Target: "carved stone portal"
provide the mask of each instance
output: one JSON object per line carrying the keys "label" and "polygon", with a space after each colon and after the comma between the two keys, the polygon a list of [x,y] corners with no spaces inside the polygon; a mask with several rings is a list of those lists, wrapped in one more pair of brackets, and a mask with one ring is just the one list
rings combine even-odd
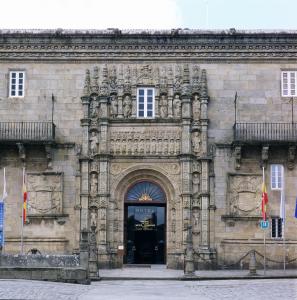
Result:
{"label": "carved stone portal", "polygon": [[260,216],[261,200],[261,187],[262,179],[261,175],[237,175],[229,175],[229,186],[228,195],[229,211],[230,215],[241,216]]}
{"label": "carved stone portal", "polygon": [[28,191],[29,195],[28,206],[28,215],[41,215],[62,214],[63,192],[63,173],[49,172],[44,172],[42,173],[28,173],[27,178]]}

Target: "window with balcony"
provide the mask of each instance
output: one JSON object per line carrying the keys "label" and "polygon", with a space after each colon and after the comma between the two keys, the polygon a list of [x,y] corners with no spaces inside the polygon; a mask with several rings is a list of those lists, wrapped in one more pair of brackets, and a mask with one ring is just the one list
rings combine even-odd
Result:
{"label": "window with balcony", "polygon": [[296,85],[297,71],[282,71],[281,74],[281,91],[282,97],[292,97],[296,96]]}
{"label": "window with balcony", "polygon": [[279,164],[275,164],[271,165],[271,189],[274,190],[281,190],[283,187],[283,165]]}
{"label": "window with balcony", "polygon": [[155,94],[154,88],[138,88],[137,91],[137,117],[140,118],[154,118]]}
{"label": "window with balcony", "polygon": [[9,97],[24,97],[25,76],[25,72],[23,71],[11,71],[9,75]]}

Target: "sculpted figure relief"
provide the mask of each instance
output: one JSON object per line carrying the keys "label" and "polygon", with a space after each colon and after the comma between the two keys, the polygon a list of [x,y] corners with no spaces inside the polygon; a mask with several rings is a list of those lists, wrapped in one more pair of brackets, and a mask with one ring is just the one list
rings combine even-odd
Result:
{"label": "sculpted figure relief", "polygon": [[111,99],[110,113],[112,118],[116,118],[118,114],[118,103],[116,95],[112,95],[110,99]]}
{"label": "sculpted figure relief", "polygon": [[127,94],[124,98],[123,103],[123,110],[124,118],[128,118],[131,117],[132,111],[132,101],[130,96],[128,95]]}
{"label": "sculpted figure relief", "polygon": [[160,117],[163,118],[167,118],[168,114],[168,102],[165,95],[162,95],[160,101]]}
{"label": "sculpted figure relief", "polygon": [[90,213],[90,225],[93,226],[97,227],[97,213],[95,209],[92,209]]}
{"label": "sculpted figure relief", "polygon": [[174,97],[173,104],[173,114],[175,118],[180,118],[181,116],[181,102],[180,97],[181,96],[177,95]]}
{"label": "sculpted figure relief", "polygon": [[200,140],[200,133],[197,131],[196,131],[192,133],[192,146],[193,152],[196,154],[194,155],[198,155],[200,152],[201,141]]}
{"label": "sculpted figure relief", "polygon": [[198,95],[195,95],[192,103],[193,120],[196,121],[198,121],[200,118],[200,103]]}
{"label": "sculpted figure relief", "polygon": [[98,104],[95,97],[93,97],[90,105],[90,115],[92,118],[96,118],[98,115]]}
{"label": "sculpted figure relief", "polygon": [[98,143],[99,143],[97,135],[95,131],[92,131],[90,139],[90,151],[91,155],[95,155],[97,153],[98,147]]}
{"label": "sculpted figure relief", "polygon": [[97,190],[98,182],[97,175],[95,174],[91,174],[90,187],[90,193],[91,195],[95,195],[97,194]]}

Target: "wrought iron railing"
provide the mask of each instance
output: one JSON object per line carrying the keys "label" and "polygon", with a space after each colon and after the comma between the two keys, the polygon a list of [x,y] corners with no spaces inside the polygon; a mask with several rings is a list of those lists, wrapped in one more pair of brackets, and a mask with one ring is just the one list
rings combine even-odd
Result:
{"label": "wrought iron railing", "polygon": [[234,128],[234,141],[237,142],[258,142],[256,143],[263,142],[297,142],[297,123],[235,123]]}
{"label": "wrought iron railing", "polygon": [[55,138],[55,126],[51,121],[45,122],[36,122],[24,121],[22,122],[0,122],[0,142],[53,142]]}

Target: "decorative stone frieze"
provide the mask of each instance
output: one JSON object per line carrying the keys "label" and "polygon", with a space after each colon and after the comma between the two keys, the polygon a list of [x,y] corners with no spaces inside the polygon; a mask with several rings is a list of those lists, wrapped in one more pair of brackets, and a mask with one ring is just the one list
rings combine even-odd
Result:
{"label": "decorative stone frieze", "polygon": [[143,128],[142,130],[133,130],[131,127],[131,130],[127,131],[126,130],[116,131],[115,132],[114,127],[110,135],[110,153],[114,155],[178,155],[180,152],[180,130],[177,128],[176,130],[156,129]]}

